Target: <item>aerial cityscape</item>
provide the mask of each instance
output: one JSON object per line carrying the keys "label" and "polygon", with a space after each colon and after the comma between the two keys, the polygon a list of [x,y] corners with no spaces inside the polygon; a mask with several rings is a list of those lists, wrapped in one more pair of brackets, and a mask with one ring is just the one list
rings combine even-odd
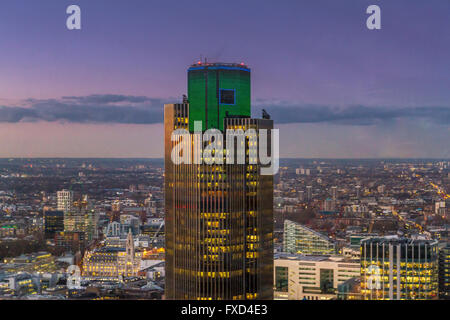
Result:
{"label": "aerial cityscape", "polygon": [[[448,243],[450,195],[446,193],[450,186],[449,160],[381,160],[281,159],[280,172],[274,178],[273,216],[274,222],[273,294],[275,299],[391,299],[399,294],[400,299],[447,299],[449,292],[449,250]],[[1,299],[163,299],[166,289],[164,202],[164,166],[162,160],[140,159],[5,159],[0,162],[1,235],[0,250]],[[367,289],[367,278],[373,274],[366,270],[373,262],[382,269],[380,290]],[[80,289],[67,287],[69,265],[79,265],[81,273]],[[400,264],[390,268],[390,256],[380,248],[398,251]],[[394,291],[390,293],[388,284],[394,281]]]}
{"label": "aerial cityscape", "polygon": [[[37,27],[30,31],[17,23],[23,0],[0,3],[0,45],[6,45],[0,56],[0,288],[0,301],[61,300],[142,300],[253,301],[290,300],[311,301],[450,300],[450,154],[449,1],[436,1],[435,7],[417,3],[402,11],[407,1],[351,4],[328,1],[289,1],[279,6],[264,2],[253,12],[254,3],[210,4],[201,0],[190,5],[170,2],[158,5],[138,0],[133,8],[120,1],[110,5],[107,19],[102,13],[104,0],[62,5],[56,1],[29,4],[22,15]],[[411,29],[407,22],[420,16],[424,29]],[[36,10],[41,8],[46,24],[41,24]],[[325,15],[321,5],[326,5],[335,15]],[[392,14],[402,12],[394,24]],[[189,303],[186,314],[194,314]]]}

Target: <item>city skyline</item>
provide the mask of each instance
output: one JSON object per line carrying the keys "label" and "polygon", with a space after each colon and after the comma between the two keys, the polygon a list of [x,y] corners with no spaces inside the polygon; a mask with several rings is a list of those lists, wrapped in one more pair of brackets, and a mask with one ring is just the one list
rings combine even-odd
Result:
{"label": "city skyline", "polygon": [[374,0],[195,1],[115,0],[0,0],[0,303],[36,301],[108,303],[110,312],[119,303],[138,303],[165,311],[166,316],[223,318],[284,316],[287,304],[309,306],[308,301],[344,305],[359,301],[433,301],[450,299],[450,18],[450,0]]}
{"label": "city skyline", "polygon": [[[235,4],[213,4],[202,2],[187,4],[167,2],[156,6],[150,2],[139,1],[131,8],[124,3],[76,1],[82,10],[83,28],[79,31],[68,31],[65,27],[67,1],[48,1],[30,4],[26,1],[4,1],[0,6],[1,67],[0,84],[0,157],[162,157],[163,103],[181,101],[181,96],[187,92],[184,73],[189,65],[203,56],[213,61],[245,62],[252,70],[252,93],[253,117],[259,117],[262,108],[266,109],[280,128],[280,156],[302,158],[450,158],[448,143],[450,109],[449,48],[448,1],[434,1],[432,6],[420,3],[378,1],[382,11],[382,30],[370,31],[365,26],[367,1],[338,3],[323,1],[312,3],[287,2],[275,7],[268,3],[245,2],[235,11]],[[216,22],[210,29],[205,15],[214,15]],[[180,25],[184,16],[197,22]]]}

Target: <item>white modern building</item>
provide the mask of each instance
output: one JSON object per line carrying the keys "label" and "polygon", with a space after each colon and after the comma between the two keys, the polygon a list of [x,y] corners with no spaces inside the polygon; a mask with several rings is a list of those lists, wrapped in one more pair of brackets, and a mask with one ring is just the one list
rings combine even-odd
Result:
{"label": "white modern building", "polygon": [[72,210],[73,200],[73,191],[67,190],[60,190],[62,191],[57,191],[57,210],[59,211],[68,212]]}
{"label": "white modern building", "polygon": [[349,279],[356,277],[360,277],[360,264],[358,260],[353,260],[342,256],[308,255],[280,253],[275,255],[274,264],[274,299],[279,300],[327,300],[336,298],[338,285],[342,284]]}

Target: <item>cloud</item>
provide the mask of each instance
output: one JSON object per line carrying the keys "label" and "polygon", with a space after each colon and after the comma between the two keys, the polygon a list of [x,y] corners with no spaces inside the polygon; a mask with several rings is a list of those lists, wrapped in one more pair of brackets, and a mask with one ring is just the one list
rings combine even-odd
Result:
{"label": "cloud", "polygon": [[266,109],[276,123],[282,124],[297,123],[331,123],[345,125],[372,125],[389,123],[399,119],[425,119],[437,124],[449,125],[450,121],[450,107],[386,107],[382,106],[378,107],[366,106],[361,105],[344,107],[339,107],[315,105],[301,105],[289,104],[269,105],[266,103],[256,104],[256,109]]}
{"label": "cloud", "polygon": [[59,99],[48,99],[44,100],[34,99],[29,99],[25,101],[26,107],[16,107],[0,106],[0,122],[7,122],[11,123],[22,122],[47,121],[52,122],[56,121],[76,123],[109,123],[132,124],[150,124],[163,122],[163,104],[170,102],[162,99],[139,96],[113,95],[108,94],[106,95],[93,95],[77,97],[73,96]]}
{"label": "cloud", "polygon": [[[57,99],[29,99],[24,101],[24,106],[0,106],[0,122],[16,123],[21,122],[54,121],[77,123],[108,123],[131,124],[148,124],[161,123],[163,119],[163,103],[177,102],[177,99],[163,99],[140,96],[110,94],[85,96],[68,96]],[[450,121],[450,107],[429,106],[425,107],[378,107],[359,105],[343,107],[304,104],[300,104],[278,101],[257,100],[253,103],[254,114],[259,116],[262,109],[266,109],[277,124],[302,123],[329,123],[345,125],[373,125],[391,123],[399,119],[425,119],[437,124],[448,125]]]}
{"label": "cloud", "polygon": [[26,108],[18,107],[12,107],[0,106],[0,122],[4,122],[13,123],[19,122],[25,119],[35,119],[37,116],[35,110]]}
{"label": "cloud", "polygon": [[131,103],[158,102],[162,101],[160,99],[156,99],[143,96],[133,96],[125,95],[109,94],[101,95],[97,94],[95,95],[91,95],[82,97],[72,96],[66,96],[61,98],[67,101],[74,101],[78,103],[93,104],[91,103],[98,104],[121,103]]}

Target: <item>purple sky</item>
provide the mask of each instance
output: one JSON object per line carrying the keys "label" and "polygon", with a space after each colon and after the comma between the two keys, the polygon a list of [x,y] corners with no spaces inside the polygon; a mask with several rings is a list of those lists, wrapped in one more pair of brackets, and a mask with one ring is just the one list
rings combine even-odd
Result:
{"label": "purple sky", "polygon": [[[264,106],[280,126],[281,156],[312,157],[450,157],[449,129],[450,117],[450,0],[400,0],[392,1],[364,0],[226,1],[70,0],[1,0],[0,5],[0,157],[158,157],[162,155],[162,103],[177,100],[186,92],[186,68],[201,55],[213,61],[244,62],[252,68],[252,97],[255,117]],[[66,7],[77,3],[82,9],[82,31],[66,30]],[[371,31],[366,28],[366,7],[377,3],[381,8],[382,29]]]}

